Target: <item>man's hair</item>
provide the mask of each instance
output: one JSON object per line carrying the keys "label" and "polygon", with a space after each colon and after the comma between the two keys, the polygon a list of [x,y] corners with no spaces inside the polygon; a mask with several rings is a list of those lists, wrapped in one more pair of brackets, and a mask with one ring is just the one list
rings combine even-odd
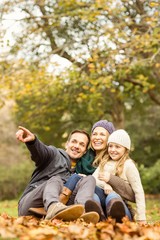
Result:
{"label": "man's hair", "polygon": [[70,133],[67,141],[68,141],[72,138],[70,137],[75,133],[81,133],[87,136],[88,140],[88,142],[86,148],[88,148],[90,141],[90,135],[84,130],[76,129],[74,130]]}

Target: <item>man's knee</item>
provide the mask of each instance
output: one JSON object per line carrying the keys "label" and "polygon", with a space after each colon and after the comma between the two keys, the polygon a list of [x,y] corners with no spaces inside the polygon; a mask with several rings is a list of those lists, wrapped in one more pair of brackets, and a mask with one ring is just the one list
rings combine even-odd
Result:
{"label": "man's knee", "polygon": [[19,201],[18,206],[18,216],[27,216],[32,214],[28,211],[29,207],[27,203],[26,205],[25,196],[23,199]]}
{"label": "man's knee", "polygon": [[96,185],[96,181],[95,178],[91,175],[85,177],[85,182],[95,185]]}
{"label": "man's knee", "polygon": [[96,185],[96,181],[94,177],[91,175],[84,177],[80,180],[79,181],[77,185],[77,189],[82,188],[84,185],[85,189],[86,187],[93,188],[94,189]]}

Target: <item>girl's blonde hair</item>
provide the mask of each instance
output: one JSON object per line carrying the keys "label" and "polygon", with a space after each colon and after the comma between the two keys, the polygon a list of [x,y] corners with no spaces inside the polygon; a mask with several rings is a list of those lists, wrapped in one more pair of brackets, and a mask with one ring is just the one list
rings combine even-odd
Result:
{"label": "girl's blonde hair", "polygon": [[[105,149],[105,150],[99,153],[96,157],[93,163],[94,168],[95,167],[99,167],[98,166],[100,167],[100,171],[102,171],[103,172],[105,164],[110,160],[112,160],[109,155],[108,153],[108,149]],[[124,164],[126,160],[130,158],[129,155],[129,151],[127,148],[125,152],[123,155],[117,162],[115,169],[115,174],[116,176],[120,176],[123,170]]]}

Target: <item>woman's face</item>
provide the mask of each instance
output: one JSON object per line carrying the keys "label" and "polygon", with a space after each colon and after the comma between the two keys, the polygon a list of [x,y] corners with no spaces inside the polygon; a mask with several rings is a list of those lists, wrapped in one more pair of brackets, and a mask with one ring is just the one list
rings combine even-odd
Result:
{"label": "woman's face", "polygon": [[93,149],[97,152],[101,151],[102,150],[106,149],[107,145],[107,141],[109,136],[109,132],[105,129],[102,127],[96,127],[92,133],[91,136],[91,145]]}

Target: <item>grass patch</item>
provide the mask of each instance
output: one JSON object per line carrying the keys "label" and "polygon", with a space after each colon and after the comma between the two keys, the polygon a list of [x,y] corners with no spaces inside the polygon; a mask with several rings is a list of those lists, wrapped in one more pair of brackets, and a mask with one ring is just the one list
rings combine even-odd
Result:
{"label": "grass patch", "polygon": [[[150,197],[147,197],[146,200],[146,210],[147,220],[150,224],[151,223],[155,222],[160,221],[160,197],[154,196]],[[17,211],[18,204],[18,200],[5,200],[0,202],[0,214],[5,213],[9,215],[10,216],[15,217],[19,216],[17,215],[18,209]]]}
{"label": "grass patch", "polygon": [[155,194],[155,196],[146,198],[146,209],[147,209],[146,213],[147,217],[147,221],[150,223],[160,221],[160,195],[156,196]]}
{"label": "grass patch", "polygon": [[9,215],[9,216],[16,217],[18,216],[18,209],[17,211],[18,207],[18,200],[3,200],[5,201],[1,201],[0,204],[0,214],[1,214],[5,213]]}

